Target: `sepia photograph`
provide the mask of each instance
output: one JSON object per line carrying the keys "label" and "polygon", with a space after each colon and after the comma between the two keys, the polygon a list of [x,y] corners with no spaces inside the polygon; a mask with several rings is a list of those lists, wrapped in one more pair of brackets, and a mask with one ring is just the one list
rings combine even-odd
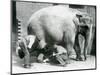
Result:
{"label": "sepia photograph", "polygon": [[12,74],[30,74],[50,72],[65,72],[70,71],[89,70],[95,70],[97,66],[96,63],[97,63],[96,53],[96,6],[94,5],[71,4],[63,3],[43,2],[30,1],[26,1],[20,0],[22,1],[12,0],[11,3],[11,51],[11,70]]}

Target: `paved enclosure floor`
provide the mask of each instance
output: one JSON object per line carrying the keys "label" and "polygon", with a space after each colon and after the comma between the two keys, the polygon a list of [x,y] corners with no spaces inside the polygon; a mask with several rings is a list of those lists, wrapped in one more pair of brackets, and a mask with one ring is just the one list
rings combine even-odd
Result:
{"label": "paved enclosure floor", "polygon": [[32,61],[30,62],[34,62],[32,64],[32,67],[28,69],[22,67],[23,59],[19,59],[19,58],[13,55],[12,58],[12,73],[24,73],[35,72],[39,72],[54,71],[69,70],[73,70],[88,69],[94,69],[95,67],[95,57],[93,56],[88,56],[86,61],[76,61],[72,59],[71,58],[70,64],[69,64],[65,67],[60,66],[56,65],[52,65],[48,63],[38,63],[33,61],[35,61],[35,59],[33,56],[31,59]]}

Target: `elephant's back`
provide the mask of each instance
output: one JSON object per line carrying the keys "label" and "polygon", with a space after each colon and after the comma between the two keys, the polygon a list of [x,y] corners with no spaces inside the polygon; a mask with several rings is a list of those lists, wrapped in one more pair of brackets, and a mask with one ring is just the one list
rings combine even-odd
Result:
{"label": "elephant's back", "polygon": [[[43,24],[40,24],[42,22],[43,23],[44,21],[48,21],[49,20],[51,21],[51,19],[54,20],[57,22],[57,20],[61,22],[64,22],[64,20],[72,20],[74,15],[75,16],[75,14],[67,6],[57,5],[57,6],[49,6],[49,7],[43,8],[37,11],[37,12],[33,13],[33,15],[31,17],[28,22],[28,24],[31,23],[31,22],[34,23],[34,25],[43,25]],[[45,19],[45,18],[47,18]],[[50,18],[52,18],[50,19]],[[56,20],[56,19],[58,19]],[[49,19],[48,19],[49,18]],[[45,19],[45,20],[44,19]],[[46,19],[47,19],[47,20]],[[68,22],[68,21],[67,22]]]}
{"label": "elephant's back", "polygon": [[[52,6],[41,9],[32,15],[29,21],[29,22],[35,33],[36,34],[40,37],[44,38],[45,34],[47,35],[49,32],[49,35],[53,35],[50,37],[54,39],[54,37],[56,41],[62,40],[63,34],[63,30],[67,30],[69,27],[69,29],[75,26],[72,24],[74,26],[69,25],[70,21],[72,21],[72,19],[74,15],[70,10],[68,7],[59,5],[57,6]],[[58,36],[59,34],[59,38]],[[46,32],[48,33],[45,33]]]}
{"label": "elephant's back", "polygon": [[67,6],[58,5],[56,6],[51,6],[44,8],[41,9],[34,13],[30,19],[30,20],[38,18],[42,17],[40,16],[43,15],[56,16],[64,18],[68,18],[70,14],[70,17],[74,15],[72,12]]}

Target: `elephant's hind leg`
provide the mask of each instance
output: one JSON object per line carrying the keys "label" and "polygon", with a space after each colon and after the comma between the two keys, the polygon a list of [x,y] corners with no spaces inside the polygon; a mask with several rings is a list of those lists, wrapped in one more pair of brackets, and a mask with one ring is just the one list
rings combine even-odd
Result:
{"label": "elephant's hind leg", "polygon": [[[65,48],[67,49],[68,59],[74,55],[75,54],[73,46],[74,46],[75,33],[74,35],[74,33],[70,34],[69,32],[65,32],[64,40],[65,42]],[[70,63],[70,62],[71,61],[67,62]]]}

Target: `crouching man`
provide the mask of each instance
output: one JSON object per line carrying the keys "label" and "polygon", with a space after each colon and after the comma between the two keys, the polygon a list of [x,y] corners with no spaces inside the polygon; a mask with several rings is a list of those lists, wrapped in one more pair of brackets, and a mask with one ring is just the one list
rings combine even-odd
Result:
{"label": "crouching man", "polygon": [[67,50],[61,46],[57,45],[54,45],[54,47],[50,46],[52,47],[47,47],[44,55],[45,55],[45,60],[44,58],[43,62],[47,62],[47,61],[51,63],[52,64],[58,64],[62,66],[66,66],[67,63],[68,65],[68,61]]}
{"label": "crouching man", "polygon": [[37,46],[36,47],[37,43],[36,36],[30,35],[27,36],[23,38],[23,36],[19,42],[18,40],[18,46],[16,50],[17,51],[17,55],[22,59],[24,59],[24,68],[30,68],[31,67],[30,58],[30,53],[31,53],[33,49],[32,48],[33,43],[34,45],[34,50]]}
{"label": "crouching man", "polygon": [[70,61],[68,59],[67,50],[63,47],[59,45],[54,45],[54,46],[57,51],[53,54],[54,58],[55,56],[57,61],[59,61],[57,62],[63,66],[67,66],[65,65],[69,63],[68,61]]}

